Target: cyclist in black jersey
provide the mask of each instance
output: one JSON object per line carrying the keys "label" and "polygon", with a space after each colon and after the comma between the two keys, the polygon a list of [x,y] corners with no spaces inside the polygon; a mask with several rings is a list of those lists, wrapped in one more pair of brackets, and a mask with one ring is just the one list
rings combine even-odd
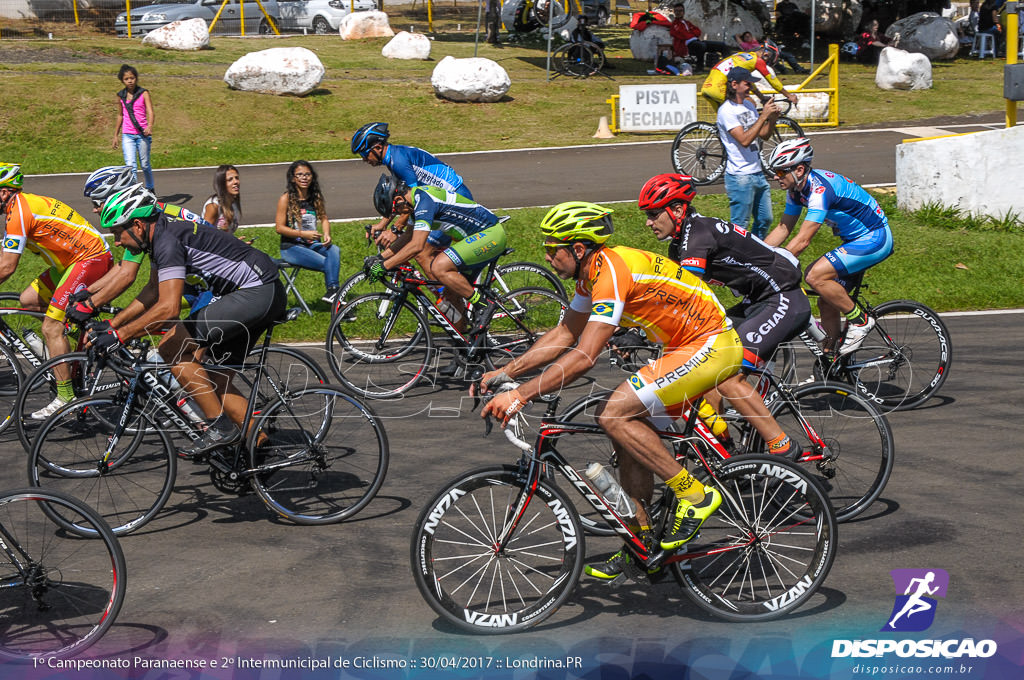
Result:
{"label": "cyclist in black jersey", "polygon": [[[660,240],[671,239],[668,256],[695,275],[712,284],[725,286],[744,299],[727,311],[743,343],[744,355],[741,372],[718,385],[717,389],[757,430],[769,447],[771,453],[790,454],[793,445],[774,419],[746,377],[750,372],[763,366],[780,344],[800,333],[807,325],[811,312],[809,301],[801,288],[801,273],[793,259],[767,245],[752,233],[738,225],[700,215],[690,205],[697,192],[690,177],[676,174],[663,174],[650,178],[641,191],[637,206],[647,214],[647,224]],[[720,410],[720,398],[710,392],[705,398],[716,410]]]}
{"label": "cyclist in black jersey", "polygon": [[[179,454],[187,459],[238,440],[242,435],[239,428],[246,412],[247,398],[231,385],[232,371],[207,371],[201,362],[207,357],[215,364],[241,364],[262,333],[284,314],[287,295],[280,281],[277,264],[268,256],[226,232],[169,216],[159,210],[153,193],[138,185],[109,198],[103,208],[100,224],[114,234],[116,243],[135,253],[149,253],[156,275],[137,297],[142,309],[135,318],[96,323],[90,328],[89,341],[100,350],[114,347],[126,340],[167,328],[158,348],[163,359],[172,365],[172,373],[212,422],[200,440]],[[178,320],[185,281],[201,281],[215,298],[196,315],[185,321]]]}

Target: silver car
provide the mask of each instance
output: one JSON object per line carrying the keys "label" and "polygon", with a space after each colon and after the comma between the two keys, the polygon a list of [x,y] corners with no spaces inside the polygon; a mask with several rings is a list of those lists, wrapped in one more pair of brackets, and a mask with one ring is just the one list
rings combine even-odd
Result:
{"label": "silver car", "polygon": [[[131,27],[133,36],[140,36],[175,21],[197,18],[201,18],[210,24],[223,3],[224,7],[214,28],[215,33],[240,34],[243,10],[246,34],[254,33],[267,34],[273,32],[255,0],[246,0],[243,5],[237,0],[196,0],[171,0],[163,3],[131,10]],[[279,21],[280,13],[276,0],[262,0],[262,4],[276,25]],[[122,12],[115,20],[115,30],[119,36],[127,35],[127,24],[126,13]]]}
{"label": "silver car", "polygon": [[281,30],[298,31],[307,30],[317,34],[325,34],[338,31],[341,20],[351,11],[354,3],[354,11],[364,11],[377,9],[376,0],[278,0],[281,18]]}

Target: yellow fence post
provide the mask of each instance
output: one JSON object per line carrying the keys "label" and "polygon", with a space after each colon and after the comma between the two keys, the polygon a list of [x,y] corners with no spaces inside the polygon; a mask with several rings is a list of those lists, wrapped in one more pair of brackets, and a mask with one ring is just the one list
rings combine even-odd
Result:
{"label": "yellow fence post", "polygon": [[127,33],[127,37],[130,38],[132,37],[131,22],[131,11],[130,13],[131,5],[130,0],[125,0],[126,11]]}
{"label": "yellow fence post", "polygon": [[[1005,44],[1007,65],[1013,65],[1018,62],[1019,38],[1019,25],[1018,2],[1011,1],[1006,3],[1006,34]],[[1017,115],[1017,101],[1006,99],[1006,128],[1015,126]]]}
{"label": "yellow fence post", "polygon": [[619,100],[619,95],[615,94],[605,101],[611,105],[611,112],[609,129],[614,133],[617,133],[621,131],[618,125],[617,112],[617,104]]}
{"label": "yellow fence post", "polygon": [[428,20],[428,31],[432,33],[434,31],[432,13],[433,4],[433,0],[427,0]]}

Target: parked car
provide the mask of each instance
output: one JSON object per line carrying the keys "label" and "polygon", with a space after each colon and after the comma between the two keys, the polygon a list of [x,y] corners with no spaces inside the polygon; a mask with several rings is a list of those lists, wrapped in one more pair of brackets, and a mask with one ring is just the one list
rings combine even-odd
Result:
{"label": "parked car", "polygon": [[[133,36],[140,36],[174,21],[196,18],[202,18],[210,24],[225,0],[169,0],[163,3],[131,10],[131,27]],[[215,33],[239,34],[241,30],[241,17],[244,10],[244,17],[246,33],[258,33],[265,34],[273,32],[255,0],[246,0],[242,6],[238,0],[227,0],[214,29]],[[279,23],[280,12],[276,0],[262,0],[262,5],[275,23]],[[115,30],[119,36],[127,35],[127,22],[126,13],[122,12],[115,19]]]}
{"label": "parked car", "polygon": [[592,25],[604,25],[608,23],[611,15],[611,0],[581,0],[584,15],[589,19]]}
{"label": "parked car", "polygon": [[301,31],[305,29],[317,34],[325,34],[338,31],[341,20],[351,11],[351,4],[354,4],[354,11],[365,11],[377,9],[376,0],[277,0],[280,11],[282,31]]}
{"label": "parked car", "polygon": [[[39,18],[46,20],[60,20],[71,21],[74,17],[71,0],[28,0],[29,9]],[[112,13],[124,8],[124,0],[77,0],[79,16],[93,15],[97,13]],[[132,4],[140,7],[151,4],[153,0],[135,0]]]}

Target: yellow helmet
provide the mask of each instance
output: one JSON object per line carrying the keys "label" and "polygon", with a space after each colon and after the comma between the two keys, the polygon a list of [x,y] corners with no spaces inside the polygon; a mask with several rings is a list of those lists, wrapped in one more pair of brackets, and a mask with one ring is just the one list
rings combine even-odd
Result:
{"label": "yellow helmet", "polygon": [[0,162],[0,187],[16,189],[21,189],[23,185],[23,176],[20,165]]}
{"label": "yellow helmet", "polygon": [[572,241],[589,241],[600,245],[608,240],[614,231],[611,216],[612,210],[594,203],[574,201],[557,204],[543,218],[540,227],[546,238],[565,242]]}

